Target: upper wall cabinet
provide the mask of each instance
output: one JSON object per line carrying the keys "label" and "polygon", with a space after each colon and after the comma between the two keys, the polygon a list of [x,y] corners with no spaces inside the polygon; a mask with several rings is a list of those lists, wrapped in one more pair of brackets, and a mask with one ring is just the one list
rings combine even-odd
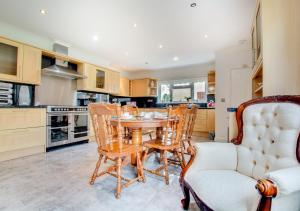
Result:
{"label": "upper wall cabinet", "polygon": [[120,90],[120,73],[101,68],[91,64],[85,64],[87,63],[83,64],[83,68],[78,68],[78,72],[87,77],[84,79],[78,79],[77,82],[77,89],[80,90],[97,92],[115,94],[119,94]]}
{"label": "upper wall cabinet", "polygon": [[22,76],[23,51],[23,45],[3,38],[0,38],[0,80],[6,81],[17,82],[21,82]]}
{"label": "upper wall cabinet", "polygon": [[152,97],[157,96],[157,81],[156,79],[146,78],[144,79],[139,79],[131,80],[130,83],[130,87],[131,97]]}
{"label": "upper wall cabinet", "polygon": [[25,83],[30,84],[36,84],[36,85],[40,84],[41,78],[41,50],[33,47],[29,46],[3,38],[0,38],[0,80],[4,81],[13,82]]}
{"label": "upper wall cabinet", "polygon": [[120,74],[119,72],[111,71],[107,71],[106,84],[106,89],[108,93],[118,95],[120,94]]}
{"label": "upper wall cabinet", "polygon": [[24,53],[23,59],[22,78],[22,82],[25,83],[34,84],[39,85],[41,81],[41,61],[42,53],[40,49],[38,49],[28,46],[24,45],[23,51]]}
{"label": "upper wall cabinet", "polygon": [[129,88],[129,84],[130,82],[128,78],[122,77],[120,79],[120,94],[118,95],[123,96],[130,96]]}
{"label": "upper wall cabinet", "polygon": [[84,63],[83,68],[78,69],[78,72],[87,77],[84,79],[78,79],[77,82],[77,89],[80,90],[90,91],[97,92],[106,92],[105,86],[106,86],[105,82],[106,74],[106,70],[99,69],[97,66],[89,64],[85,64]]}

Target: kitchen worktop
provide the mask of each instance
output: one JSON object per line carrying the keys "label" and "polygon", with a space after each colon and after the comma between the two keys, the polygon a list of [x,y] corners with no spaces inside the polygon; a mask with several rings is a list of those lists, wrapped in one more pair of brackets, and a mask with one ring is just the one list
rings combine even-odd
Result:
{"label": "kitchen worktop", "polygon": [[13,106],[0,106],[0,109],[10,109],[8,108],[17,109],[15,108],[22,109],[27,109],[38,108],[42,108],[40,109],[45,108],[47,107],[45,106],[15,106],[11,105]]}
{"label": "kitchen worktop", "polygon": [[[167,109],[167,107],[148,107],[146,108],[138,108],[141,109]],[[215,109],[215,107],[198,107],[198,109]]]}

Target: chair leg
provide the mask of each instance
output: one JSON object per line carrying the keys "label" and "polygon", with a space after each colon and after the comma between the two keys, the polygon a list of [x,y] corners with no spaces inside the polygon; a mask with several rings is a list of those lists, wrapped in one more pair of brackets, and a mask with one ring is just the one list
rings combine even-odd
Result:
{"label": "chair leg", "polygon": [[145,182],[144,172],[143,169],[143,165],[140,154],[141,153],[137,152],[137,167],[138,177],[140,177],[139,181],[141,182]]}
{"label": "chair leg", "polygon": [[174,151],[176,156],[178,157],[180,164],[181,168],[183,169],[185,165],[185,163],[183,159],[181,158],[184,158],[184,153],[182,151],[180,152],[179,153],[177,149]]}
{"label": "chair leg", "polygon": [[185,151],[182,145],[181,147],[181,152],[180,150],[181,160],[182,164],[181,165],[182,169],[186,164],[184,154]]}
{"label": "chair leg", "polygon": [[117,157],[117,184],[116,193],[115,195],[117,199],[120,198],[121,190],[121,168],[122,160],[120,156],[118,159]]}
{"label": "chair leg", "polygon": [[190,193],[188,188],[186,187],[184,182],[181,183],[181,188],[183,192],[184,196],[184,199],[181,200],[182,205],[184,210],[188,210],[189,209],[190,199]]}
{"label": "chair leg", "polygon": [[169,185],[169,178],[168,165],[167,154],[166,156],[167,152],[165,151],[166,150],[162,151],[162,155],[164,163],[164,167],[165,179],[166,184]]}
{"label": "chair leg", "polygon": [[98,162],[97,160],[96,166],[94,170],[93,174],[90,180],[90,185],[93,185],[97,177],[98,171],[100,167],[102,158],[103,158],[103,155],[99,155]]}

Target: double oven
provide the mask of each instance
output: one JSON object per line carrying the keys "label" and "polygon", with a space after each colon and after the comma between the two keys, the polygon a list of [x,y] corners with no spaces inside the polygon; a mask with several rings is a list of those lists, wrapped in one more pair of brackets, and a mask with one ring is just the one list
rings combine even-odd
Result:
{"label": "double oven", "polygon": [[88,141],[89,137],[88,135],[89,131],[87,107],[77,107],[55,106],[48,106],[47,109],[47,149],[54,147],[72,143],[84,141]]}

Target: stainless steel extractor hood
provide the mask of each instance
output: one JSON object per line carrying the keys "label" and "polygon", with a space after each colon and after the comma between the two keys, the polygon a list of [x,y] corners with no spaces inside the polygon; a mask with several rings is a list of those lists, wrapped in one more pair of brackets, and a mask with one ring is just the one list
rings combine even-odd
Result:
{"label": "stainless steel extractor hood", "polygon": [[70,79],[82,79],[86,77],[83,75],[78,74],[77,71],[67,68],[69,67],[61,66],[56,64],[42,69],[43,74],[46,75],[61,77],[67,78]]}
{"label": "stainless steel extractor hood", "polygon": [[[69,79],[81,79],[86,78],[85,76],[80,74],[75,70],[69,68],[68,62],[60,59],[55,58],[55,64],[48,67],[43,68],[42,71],[43,74],[52,76],[61,77]],[[62,53],[66,55],[68,54],[68,47],[55,43],[53,49],[55,52]]]}

